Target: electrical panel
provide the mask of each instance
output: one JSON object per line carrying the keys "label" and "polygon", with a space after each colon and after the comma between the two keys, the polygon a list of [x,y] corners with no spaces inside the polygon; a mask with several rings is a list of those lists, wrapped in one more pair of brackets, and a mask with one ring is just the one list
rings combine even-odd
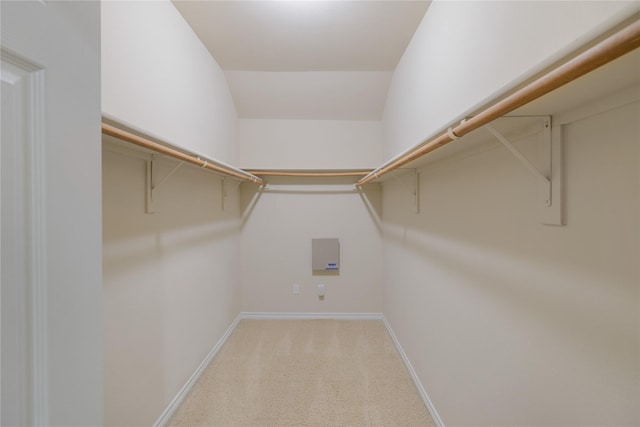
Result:
{"label": "electrical panel", "polygon": [[312,270],[317,271],[338,271],[340,268],[340,250],[339,239],[335,238],[321,238],[319,239],[312,239]]}

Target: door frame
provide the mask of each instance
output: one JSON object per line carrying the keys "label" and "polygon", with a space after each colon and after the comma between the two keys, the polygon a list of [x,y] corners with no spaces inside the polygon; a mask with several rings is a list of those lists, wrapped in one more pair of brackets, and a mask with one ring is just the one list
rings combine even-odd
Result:
{"label": "door frame", "polygon": [[45,86],[45,71],[42,67],[2,47],[0,51],[3,82],[8,75],[14,78],[18,101],[12,125],[16,126],[15,138],[2,142],[2,151],[9,144],[19,160],[8,177],[4,175],[2,181],[9,180],[12,188],[21,192],[22,196],[10,201],[0,194],[2,209],[11,209],[23,219],[15,230],[0,229],[0,237],[4,243],[8,233],[13,233],[12,239],[20,248],[19,254],[10,254],[0,250],[0,267],[12,255],[22,270],[18,275],[20,283],[0,283],[1,294],[7,285],[21,287],[19,293],[24,296],[22,303],[25,315],[19,320],[25,323],[18,326],[19,341],[24,350],[25,358],[23,365],[24,391],[20,397],[23,417],[26,425],[48,425],[47,313],[46,199],[45,188],[46,178],[45,161],[46,157]]}

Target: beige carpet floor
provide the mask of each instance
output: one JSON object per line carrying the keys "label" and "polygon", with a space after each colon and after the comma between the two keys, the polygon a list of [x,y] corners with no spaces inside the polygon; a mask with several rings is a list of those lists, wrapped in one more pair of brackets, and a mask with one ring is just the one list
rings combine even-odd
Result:
{"label": "beige carpet floor", "polygon": [[382,322],[376,320],[242,320],[171,420],[170,426],[223,426],[227,427],[296,426],[434,426],[433,422],[412,380]]}

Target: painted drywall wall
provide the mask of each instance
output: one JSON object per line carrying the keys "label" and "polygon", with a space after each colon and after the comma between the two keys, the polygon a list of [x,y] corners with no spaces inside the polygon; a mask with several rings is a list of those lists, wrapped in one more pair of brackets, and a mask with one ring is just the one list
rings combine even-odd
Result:
{"label": "painted drywall wall", "polygon": [[275,119],[379,121],[382,115],[387,92],[392,75],[392,71],[277,71],[273,72],[257,71],[238,71],[226,70],[225,75],[233,92],[239,117],[247,119]]}
{"label": "painted drywall wall", "polygon": [[[37,340],[42,337],[43,352],[35,354],[29,369],[33,375],[29,379],[36,388],[26,405],[33,416],[29,423],[56,426],[77,426],[100,425],[102,420],[101,260],[100,135],[100,7],[96,2],[2,2],[2,47],[21,59],[23,68],[40,74],[32,80],[31,107],[21,113],[33,120],[24,131],[31,144],[25,149],[30,159],[23,163],[25,178],[38,177],[42,181],[26,183],[37,187],[28,206],[34,232],[23,245],[35,245],[28,257],[38,268],[29,272],[29,283],[41,283],[41,292],[29,295],[33,317],[41,317],[41,324],[29,324],[37,333],[26,338]],[[12,203],[17,200],[2,200],[3,208]]]}
{"label": "painted drywall wall", "polygon": [[[105,425],[152,425],[194,372],[240,312],[240,238],[239,193],[232,190],[234,182],[225,182],[227,196],[222,210],[221,177],[191,166],[183,166],[157,188],[155,195],[155,214],[145,214],[145,159],[128,151],[113,151],[113,145],[106,143],[103,158],[104,236],[104,271]],[[157,166],[157,180],[167,175],[178,162],[161,157]]]}
{"label": "painted drywall wall", "polygon": [[322,120],[285,120],[263,119],[240,119],[239,124],[239,164],[246,168],[267,169],[341,169],[374,168],[382,162],[381,128],[380,122],[372,121]]}
{"label": "painted drywall wall", "polygon": [[109,117],[130,125],[170,143],[234,165],[236,158],[237,117],[234,104],[223,71],[169,0],[157,1],[112,1],[102,2],[102,73],[103,113]]}
{"label": "painted drywall wall", "polygon": [[[354,191],[353,185],[326,180],[291,181],[271,179],[267,189],[259,192],[254,186],[242,185],[242,205],[243,212],[241,271],[242,269],[242,310],[249,312],[290,312],[379,313],[381,309],[382,246],[379,219],[381,196],[379,187],[371,186],[364,194]],[[311,267],[311,238],[338,238],[340,243],[340,273],[313,274]],[[316,289],[317,284],[326,284],[326,294],[323,300],[319,298]],[[300,284],[300,295],[293,295],[293,284]]]}
{"label": "painted drywall wall", "polygon": [[[240,279],[239,272],[240,230],[238,192],[228,188],[223,202],[221,177],[184,165],[156,190],[156,214],[144,213],[145,161],[127,151],[106,151],[103,165],[104,215],[104,269],[105,425],[149,425],[155,422],[222,336],[240,310]],[[105,116],[187,150],[233,164],[237,156],[237,116],[224,73],[170,1],[134,1],[130,2],[102,2],[102,109]],[[154,183],[171,173],[175,161],[159,157]]]}
{"label": "painted drywall wall", "polygon": [[383,120],[383,151],[385,158],[389,158],[415,145],[473,112],[474,108],[486,102],[539,69],[540,64],[550,65],[550,59],[574,49],[598,34],[588,34],[595,27],[602,26],[601,32],[640,9],[638,2],[613,1],[513,1],[435,1],[430,6],[394,73],[387,98]]}
{"label": "painted drywall wall", "polygon": [[[385,256],[384,311],[445,425],[543,425],[547,426],[636,425],[640,422],[638,406],[640,377],[639,316],[640,279],[638,267],[640,240],[640,129],[638,125],[640,106],[638,102],[565,125],[564,131],[565,227],[539,225],[535,178],[502,147],[487,148],[476,153],[432,164],[421,170],[421,212],[418,216],[406,207],[413,203],[396,180],[387,181],[383,189],[384,246]],[[535,141],[523,140],[521,149]]]}
{"label": "painted drywall wall", "polygon": [[[445,425],[636,425],[640,420],[638,412],[638,255],[638,104],[568,124],[566,132],[565,228],[538,225],[535,180],[506,152],[490,150],[427,166],[422,173],[420,197],[423,209],[419,215],[412,214],[412,200],[396,179],[384,183],[384,311]],[[577,46],[638,10],[638,2],[433,2],[393,75],[382,124],[384,157],[396,155],[470,113],[478,105]],[[607,140],[607,149],[598,143]]]}

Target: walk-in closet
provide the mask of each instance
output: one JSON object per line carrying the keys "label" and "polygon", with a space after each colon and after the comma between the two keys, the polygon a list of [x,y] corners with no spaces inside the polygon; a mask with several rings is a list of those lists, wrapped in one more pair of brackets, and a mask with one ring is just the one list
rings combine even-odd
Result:
{"label": "walk-in closet", "polygon": [[640,7],[639,1],[192,1],[184,0],[55,2],[0,1],[2,27],[1,264],[1,425],[116,426],[563,426],[631,426],[640,424]]}

